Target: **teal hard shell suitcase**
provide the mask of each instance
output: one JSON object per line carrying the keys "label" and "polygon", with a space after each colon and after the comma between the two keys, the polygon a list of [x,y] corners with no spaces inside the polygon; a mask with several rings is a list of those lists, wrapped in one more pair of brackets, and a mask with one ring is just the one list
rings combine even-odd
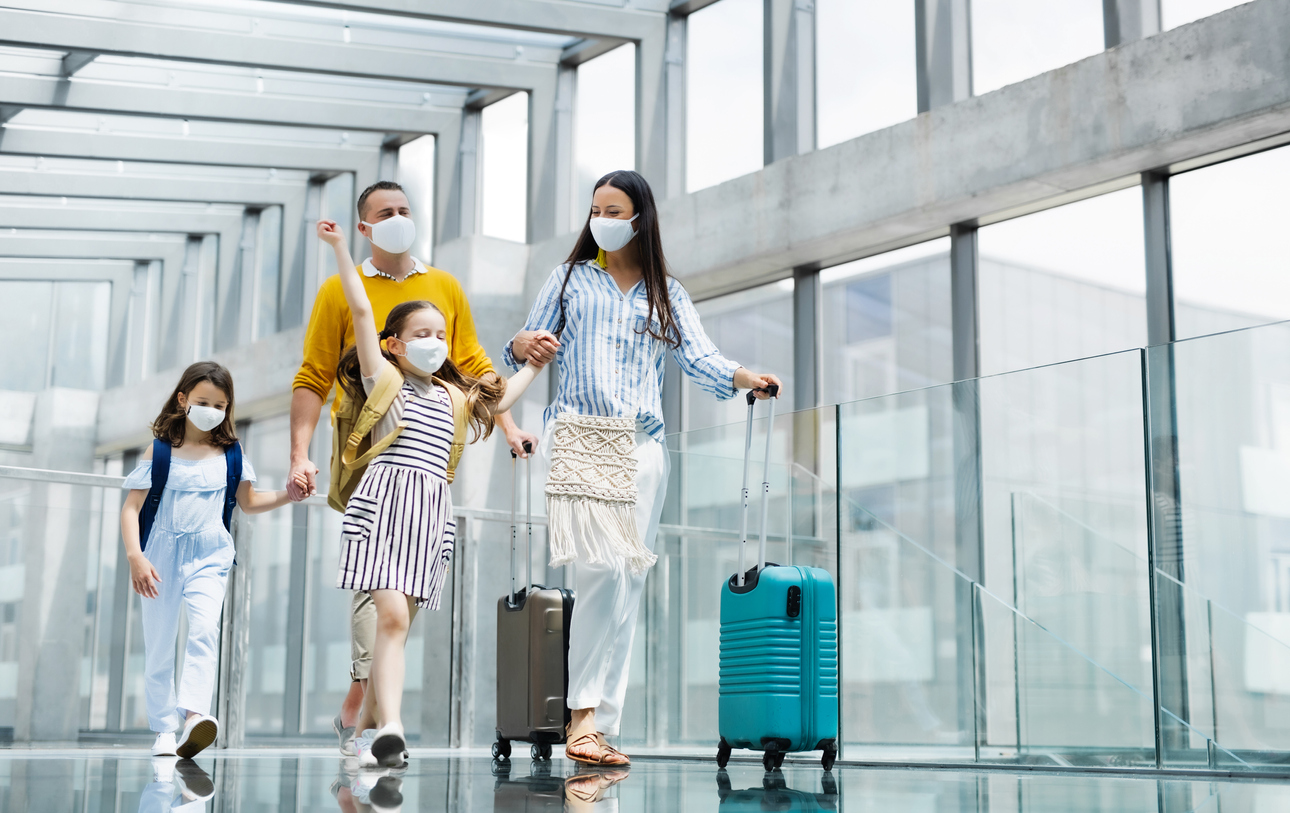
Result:
{"label": "teal hard shell suitcase", "polygon": [[723,584],[720,602],[719,730],[718,767],[725,767],[733,748],[763,751],[763,764],[768,771],[781,766],[785,753],[821,750],[824,770],[831,770],[837,755],[838,719],[838,639],[835,585],[831,575],[820,567],[780,566],[765,562],[769,483],[770,436],[774,417],[774,398],[770,400],[770,419],[767,434],[766,469],[762,486],[762,517],[758,564],[744,571],[747,531],[748,475],[754,396],[748,393],[749,414],[745,450],[743,498],[743,523],[739,570]]}

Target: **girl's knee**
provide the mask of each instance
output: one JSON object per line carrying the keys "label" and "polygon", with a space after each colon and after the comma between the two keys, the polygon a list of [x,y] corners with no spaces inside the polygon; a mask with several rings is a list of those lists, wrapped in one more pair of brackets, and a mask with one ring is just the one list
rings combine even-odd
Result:
{"label": "girl's knee", "polygon": [[377,620],[377,632],[385,634],[406,634],[410,626],[410,614],[406,606],[401,606],[397,603],[391,602],[384,606],[378,607]]}

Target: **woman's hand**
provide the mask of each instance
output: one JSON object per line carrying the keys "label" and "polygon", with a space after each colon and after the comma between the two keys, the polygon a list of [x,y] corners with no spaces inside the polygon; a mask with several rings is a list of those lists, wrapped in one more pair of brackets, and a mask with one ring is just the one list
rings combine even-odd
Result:
{"label": "woman's hand", "polygon": [[758,399],[764,400],[770,397],[769,393],[765,391],[771,384],[782,390],[782,383],[776,375],[754,373],[741,366],[734,374],[734,386],[738,389],[752,389]]}
{"label": "woman's hand", "polygon": [[132,586],[136,593],[146,598],[157,598],[158,594],[154,582],[159,584],[161,580],[152,564],[143,554],[139,553],[128,556],[128,561],[131,573],[131,580]]}
{"label": "woman's hand", "polygon": [[330,220],[324,219],[318,221],[316,225],[317,236],[329,245],[333,247],[342,246],[346,246],[346,241],[343,231],[339,229],[337,222]]}
{"label": "woman's hand", "polygon": [[526,361],[534,364],[539,369],[554,360],[556,353],[561,345],[558,339],[551,332],[544,330],[535,331],[521,331],[513,338],[512,353],[518,361]]}

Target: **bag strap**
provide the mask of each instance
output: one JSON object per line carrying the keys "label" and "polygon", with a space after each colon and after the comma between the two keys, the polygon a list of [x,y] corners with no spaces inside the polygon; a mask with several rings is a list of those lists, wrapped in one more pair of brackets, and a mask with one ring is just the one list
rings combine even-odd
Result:
{"label": "bag strap", "polygon": [[378,454],[390,445],[405,425],[401,422],[394,432],[376,442],[361,456],[357,454],[359,446],[379,421],[390,409],[404,384],[403,374],[395,366],[387,361],[374,388],[363,405],[341,453],[341,464],[351,469],[366,465]]}
{"label": "bag strap", "polygon": [[455,471],[464,451],[468,431],[469,417],[464,393],[456,386],[445,381],[435,379],[448,393],[451,401],[454,425],[454,432],[449,454],[447,469],[447,482],[452,483],[455,475]]}
{"label": "bag strap", "polygon": [[243,458],[240,442],[236,442],[225,451],[227,467],[226,484],[223,513],[223,519],[224,527],[231,532],[231,523],[233,511],[237,503],[237,493],[242,478]]}
{"label": "bag strap", "polygon": [[153,452],[151,472],[151,486],[139,516],[140,530],[140,549],[145,550],[149,534],[159,508],[168,477],[171,457],[171,449],[170,444],[157,437],[153,442]]}

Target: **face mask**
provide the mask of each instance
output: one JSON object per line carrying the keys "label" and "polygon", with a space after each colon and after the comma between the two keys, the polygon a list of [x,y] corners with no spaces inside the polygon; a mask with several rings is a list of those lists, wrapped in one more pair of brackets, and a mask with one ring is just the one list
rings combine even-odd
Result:
{"label": "face mask", "polygon": [[371,231],[371,241],[374,245],[391,254],[401,254],[406,252],[411,248],[416,236],[415,224],[410,219],[400,215],[396,215],[372,225],[363,220],[362,225],[367,225]]}
{"label": "face mask", "polygon": [[221,424],[225,420],[226,411],[199,405],[190,405],[187,414],[190,421],[201,431],[208,432]]}
{"label": "face mask", "polygon": [[636,234],[631,224],[640,215],[635,215],[629,220],[601,217],[592,217],[589,222],[592,235],[599,248],[607,252],[612,252],[620,250],[630,242]]}
{"label": "face mask", "polygon": [[425,375],[431,375],[439,370],[448,356],[448,345],[444,340],[436,337],[428,337],[406,342],[404,356],[415,369]]}

